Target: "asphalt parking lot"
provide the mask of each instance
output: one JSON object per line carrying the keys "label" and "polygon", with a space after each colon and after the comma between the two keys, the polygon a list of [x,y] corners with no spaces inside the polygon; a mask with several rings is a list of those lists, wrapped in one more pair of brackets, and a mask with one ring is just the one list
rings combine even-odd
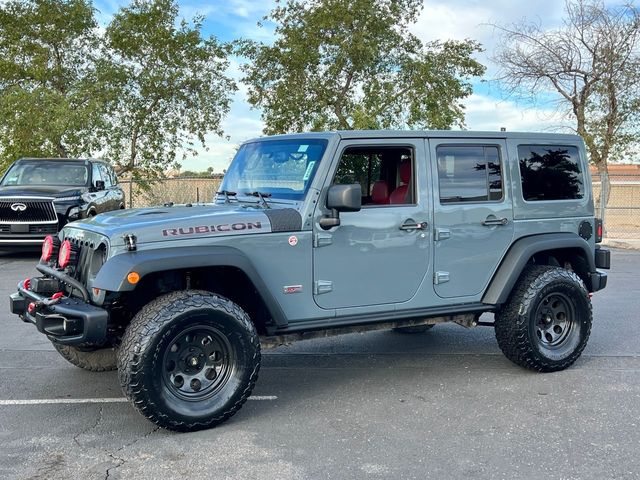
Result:
{"label": "asphalt parking lot", "polygon": [[455,325],[441,325],[424,334],[408,336],[384,331],[300,343],[264,353],[261,374],[252,398],[234,418],[216,429],[181,435],[158,429],[123,401],[115,373],[91,373],[75,368],[60,357],[43,336],[8,313],[8,297],[18,280],[34,273],[35,256],[0,256],[0,479],[92,479],[159,478],[282,479],[322,478],[451,479],[635,479],[640,478],[640,287],[640,252],[617,250],[613,254],[608,288],[594,297],[594,324],[590,343],[580,360],[569,370],[552,374],[534,374],[512,364],[500,352],[490,327],[467,330]]}

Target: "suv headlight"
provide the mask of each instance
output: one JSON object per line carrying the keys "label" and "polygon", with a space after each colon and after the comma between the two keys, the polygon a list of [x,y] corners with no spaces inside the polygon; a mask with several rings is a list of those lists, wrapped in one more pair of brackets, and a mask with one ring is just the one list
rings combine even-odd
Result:
{"label": "suv headlight", "polygon": [[76,196],[72,196],[55,198],[53,201],[54,203],[63,202],[79,201],[81,198],[82,197],[78,195]]}

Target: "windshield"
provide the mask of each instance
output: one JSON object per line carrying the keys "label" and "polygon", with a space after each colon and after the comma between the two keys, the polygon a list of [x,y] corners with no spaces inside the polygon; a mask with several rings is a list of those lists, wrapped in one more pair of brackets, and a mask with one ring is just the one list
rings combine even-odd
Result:
{"label": "windshield", "polygon": [[245,195],[255,191],[264,194],[269,194],[275,198],[301,200],[306,193],[316,171],[327,145],[327,141],[318,139],[303,139],[299,140],[275,140],[261,141],[244,144],[237,153],[224,177],[220,190]]}
{"label": "windshield", "polygon": [[3,179],[0,185],[5,186],[83,186],[87,184],[88,176],[88,168],[83,164],[59,162],[35,161],[33,162],[20,162],[13,165],[9,170]]}

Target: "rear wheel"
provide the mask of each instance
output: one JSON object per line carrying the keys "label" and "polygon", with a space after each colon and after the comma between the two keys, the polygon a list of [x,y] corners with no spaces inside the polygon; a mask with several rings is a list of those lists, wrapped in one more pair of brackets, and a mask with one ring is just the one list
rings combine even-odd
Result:
{"label": "rear wheel", "polygon": [[260,365],[260,349],[259,338],[253,324],[246,313],[236,304],[221,296],[201,291],[182,291],[169,294],[150,302],[135,316],[124,335],[118,357],[120,383],[126,396],[143,415],[160,426],[173,430],[190,431],[212,427],[226,420],[236,413],[248,398],[256,382]]}
{"label": "rear wheel", "polygon": [[562,370],[573,364],[581,354],[587,344],[592,324],[592,310],[587,291],[582,281],[575,273],[559,267],[545,266],[529,266],[523,273],[515,287],[507,303],[495,316],[495,332],[498,343],[506,357],[515,363],[529,369],[545,372]]}
{"label": "rear wheel", "polygon": [[117,369],[117,361],[116,350],[113,348],[101,348],[79,347],[59,344],[52,341],[54,347],[62,357],[72,364],[85,370],[97,372],[111,371]]}

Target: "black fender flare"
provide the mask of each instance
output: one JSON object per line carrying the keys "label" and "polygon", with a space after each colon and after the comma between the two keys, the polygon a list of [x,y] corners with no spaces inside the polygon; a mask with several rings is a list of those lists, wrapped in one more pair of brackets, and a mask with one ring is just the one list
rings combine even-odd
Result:
{"label": "black fender flare", "polygon": [[115,292],[124,292],[134,290],[136,286],[127,281],[127,275],[134,270],[142,277],[155,272],[168,271],[179,269],[225,266],[238,268],[248,277],[260,295],[277,326],[287,326],[287,320],[279,304],[272,294],[252,263],[246,255],[236,248],[221,246],[198,246],[189,248],[181,247],[173,247],[125,253],[112,257],[102,266],[93,283],[92,287]]}
{"label": "black fender flare", "polygon": [[594,253],[588,242],[574,233],[562,233],[540,234],[521,238],[514,242],[500,264],[482,298],[482,303],[496,305],[505,303],[510,293],[528,261],[534,254],[545,251],[575,248],[582,250],[589,265],[590,272],[596,272]]}

